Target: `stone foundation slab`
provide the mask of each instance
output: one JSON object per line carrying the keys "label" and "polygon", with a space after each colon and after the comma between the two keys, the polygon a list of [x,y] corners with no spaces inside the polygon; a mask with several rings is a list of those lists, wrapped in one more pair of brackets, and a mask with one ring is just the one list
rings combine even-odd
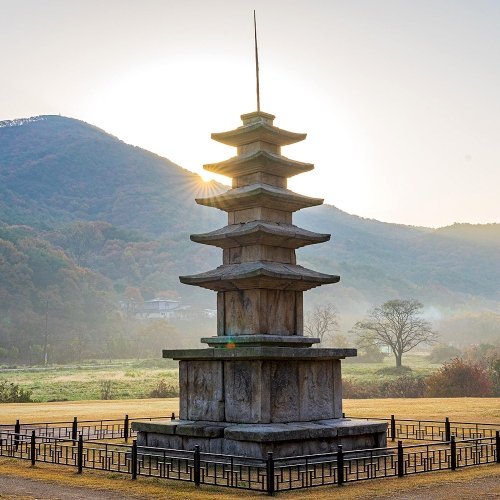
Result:
{"label": "stone foundation slab", "polygon": [[132,422],[132,429],[138,432],[138,446],[152,446],[172,449],[193,450],[197,444],[202,452],[266,459],[268,452],[273,452],[275,458],[291,457],[295,456],[336,452],[341,444],[344,451],[371,448],[386,447],[386,435],[387,423],[360,420],[338,419],[330,419],[311,422],[301,422],[270,424],[237,424],[179,420],[159,422]]}

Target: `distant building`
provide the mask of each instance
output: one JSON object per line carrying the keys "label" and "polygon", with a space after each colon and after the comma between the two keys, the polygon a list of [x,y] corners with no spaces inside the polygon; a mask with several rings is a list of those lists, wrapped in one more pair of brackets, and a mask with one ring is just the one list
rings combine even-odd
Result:
{"label": "distant building", "polygon": [[206,318],[216,318],[217,316],[217,310],[215,309],[204,309],[202,316]]}
{"label": "distant building", "polygon": [[179,307],[179,301],[163,298],[155,298],[155,299],[144,301],[143,307],[134,314],[138,317],[150,319],[168,319],[174,317],[182,317],[184,314],[187,307]]}

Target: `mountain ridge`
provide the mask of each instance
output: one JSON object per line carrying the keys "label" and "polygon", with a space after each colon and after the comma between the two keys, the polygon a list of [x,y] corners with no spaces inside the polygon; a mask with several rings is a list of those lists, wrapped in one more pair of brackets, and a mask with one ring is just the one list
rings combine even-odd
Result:
{"label": "mountain ridge", "polygon": [[[186,258],[203,255],[206,268],[220,264],[220,254],[214,249],[205,249],[189,241],[189,234],[210,231],[226,224],[225,214],[217,210],[197,205],[193,199],[225,191],[228,187],[215,182],[205,183],[195,174],[155,154],[128,144],[98,128],[76,119],[50,115],[28,118],[19,125],[0,127],[0,222],[4,225],[26,225],[45,234],[77,221],[103,221],[115,227],[139,232],[148,240],[166,240],[172,242],[168,252],[175,253],[178,244]],[[446,287],[451,293],[482,296],[488,300],[500,301],[500,293],[496,284],[500,280],[499,261],[495,251],[500,243],[500,224],[481,225],[457,224],[436,229],[383,222],[349,214],[332,205],[321,205],[294,214],[294,223],[309,230],[332,234],[330,242],[301,249],[297,256],[311,263],[311,267],[328,272],[343,265],[350,270],[341,280],[348,283],[357,282],[356,290],[365,282],[378,279],[374,275],[390,277],[393,282],[410,283],[413,290],[428,287]],[[401,291],[390,287],[388,293],[408,293],[407,286],[400,284]],[[170,272],[182,274],[180,267]],[[351,278],[350,272],[362,275]]]}

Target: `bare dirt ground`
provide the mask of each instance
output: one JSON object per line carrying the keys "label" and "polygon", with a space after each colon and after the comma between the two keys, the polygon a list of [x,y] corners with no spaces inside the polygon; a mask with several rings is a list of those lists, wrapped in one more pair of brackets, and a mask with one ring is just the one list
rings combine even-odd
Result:
{"label": "bare dirt ground", "polygon": [[441,485],[431,485],[418,488],[413,491],[404,493],[398,493],[392,496],[383,496],[387,500],[439,500],[460,499],[467,500],[471,499],[492,500],[500,500],[500,472],[495,476],[483,478],[479,481],[475,481],[457,482],[451,481]]}
{"label": "bare dirt ground", "polygon": [[[86,484],[84,477],[65,470],[56,481],[46,480],[38,474],[31,478],[22,473],[28,470],[24,466],[20,476],[13,476],[11,470],[5,475],[0,467],[0,499],[34,500],[126,500],[187,499],[220,499],[263,498],[266,493],[221,489],[217,491],[210,487],[204,486],[196,488],[192,485],[184,485],[179,488],[167,482],[153,482],[144,478],[133,482],[129,479],[114,480],[108,475],[94,473],[91,482]],[[332,486],[292,492],[284,492],[277,495],[285,499],[301,499],[320,500],[334,498],[341,500],[369,500],[373,499],[396,500],[427,500],[472,499],[485,500],[500,499],[500,465],[480,466],[453,472],[449,471],[408,477],[401,479],[396,478],[350,483],[342,487]]]}
{"label": "bare dirt ground", "polygon": [[5,476],[0,473],[0,498],[5,499],[23,499],[77,500],[137,500],[137,497],[133,497],[125,496],[123,492],[104,491],[92,490],[87,488],[62,486],[52,483],[48,483],[37,480]]}

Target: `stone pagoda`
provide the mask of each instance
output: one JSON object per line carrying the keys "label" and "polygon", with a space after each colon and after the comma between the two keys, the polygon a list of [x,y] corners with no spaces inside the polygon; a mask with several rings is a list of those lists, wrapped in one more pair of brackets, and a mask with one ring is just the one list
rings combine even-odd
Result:
{"label": "stone pagoda", "polygon": [[319,273],[296,264],[295,250],[304,246],[328,241],[331,235],[315,233],[293,225],[292,214],[301,209],[322,204],[324,200],[300,195],[287,189],[287,178],[313,169],[313,165],[291,160],[281,155],[281,147],[305,140],[306,134],[288,132],[273,125],[274,115],[259,111],[242,115],[243,125],[232,131],[212,134],[214,140],[237,148],[237,155],[225,161],[203,166],[206,170],[232,178],[232,189],[223,194],[195,200],[199,204],[220,209],[228,213],[228,224],[221,229],[191,236],[192,241],[223,248],[223,265],[202,274],[179,277],[182,283],[217,291],[217,336],[200,340],[210,347],[203,349],[165,350],[162,356],[179,360],[180,396],[180,420],[133,423],[138,433],[138,444],[190,450],[199,444],[201,451],[264,458],[270,452],[279,457],[335,451],[340,443],[346,449],[384,446],[386,424],[344,419],[342,411],[341,359],[356,355],[356,349],[311,348],[320,339],[303,336],[303,292],[317,286],[339,282],[338,276]]}

